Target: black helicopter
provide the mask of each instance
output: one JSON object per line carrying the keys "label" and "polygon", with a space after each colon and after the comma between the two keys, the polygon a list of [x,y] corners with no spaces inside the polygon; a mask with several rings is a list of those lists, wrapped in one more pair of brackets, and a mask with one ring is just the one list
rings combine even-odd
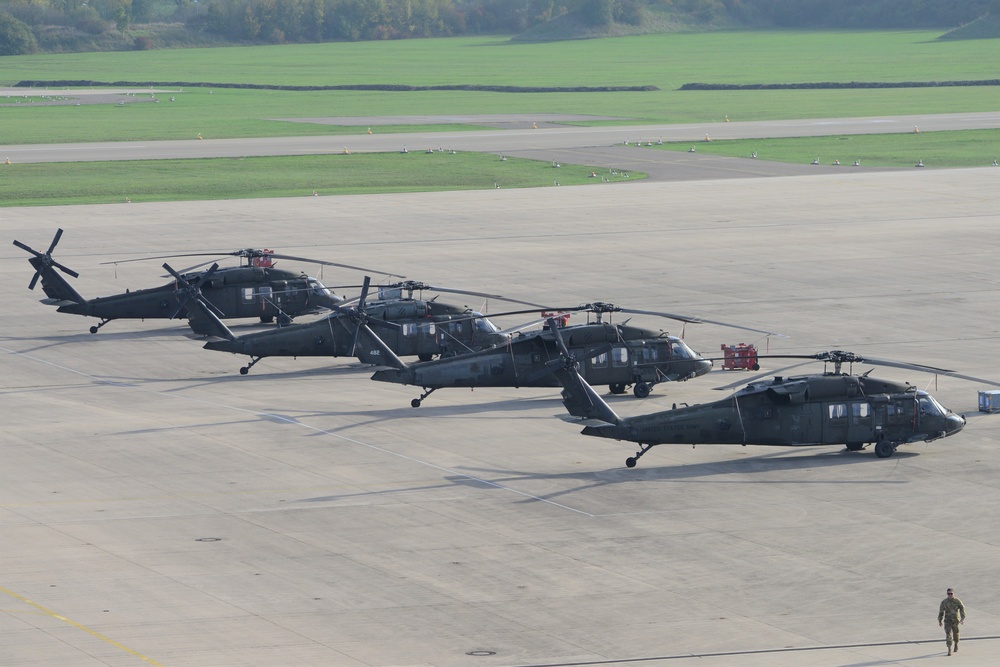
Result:
{"label": "black helicopter", "polygon": [[[29,284],[32,290],[40,279],[46,296],[42,303],[57,306],[60,312],[99,318],[100,322],[89,330],[94,334],[110,320],[189,317],[188,306],[193,298],[202,298],[223,318],[258,318],[263,322],[278,321],[285,324],[298,315],[319,313],[342,301],[317,279],[300,272],[277,269],[273,267],[273,259],[286,259],[359,270],[366,270],[348,265],[277,254],[269,250],[244,249],[228,253],[196,253],[144,258],[148,259],[200,255],[230,255],[242,258],[240,266],[220,268],[215,264],[207,270],[191,272],[209,261],[178,273],[165,264],[175,281],[159,287],[127,291],[116,295],[87,299],[80,295],[56,269],[73,277],[80,275],[53,259],[52,254],[64,231],[59,228],[46,252],[41,253],[14,239],[13,244],[32,254],[28,261],[36,271]],[[209,333],[205,320],[196,316],[189,321],[196,333]]]}
{"label": "black helicopter", "polygon": [[[436,356],[451,356],[495,346],[507,341],[507,335],[482,314],[467,307],[438,302],[436,296],[430,299],[414,298],[414,292],[433,291],[462,294],[518,303],[525,303],[498,295],[437,286],[411,280],[379,286],[377,299],[368,302],[367,297],[370,281],[366,278],[356,309],[364,312],[367,323],[382,329],[381,338],[397,356],[415,356],[423,362]],[[334,312],[314,321],[236,337],[221,321],[213,321],[213,339],[205,343],[205,349],[248,355],[252,360],[239,370],[245,376],[256,363],[268,356],[323,356],[342,357],[355,356],[357,333],[360,320],[347,311],[350,302],[342,302],[335,307]],[[367,360],[377,353],[377,348],[371,348],[369,343]],[[528,311],[510,311],[496,316],[518,314]]]}
{"label": "black helicopter", "polygon": [[996,383],[928,366],[873,359],[842,351],[823,352],[813,355],[768,355],[812,359],[833,364],[833,371],[817,375],[780,377],[750,383],[724,400],[626,418],[619,417],[578,372],[578,364],[567,345],[560,342],[563,363],[554,374],[563,386],[562,401],[572,416],[599,422],[585,426],[582,434],[639,443],[639,450],[625,461],[630,469],[652,447],[663,444],[719,444],[797,446],[844,444],[849,451],[859,451],[872,442],[877,458],[888,458],[903,444],[934,440],[952,435],[964,429],[966,419],[941,406],[933,396],[909,384],[870,377],[871,370],[861,375],[840,372],[845,362],[897,367],[956,377],[1000,386]]}
{"label": "black helicopter", "polygon": [[[411,401],[411,407],[419,407],[423,399],[441,387],[552,387],[560,385],[552,373],[561,363],[559,337],[575,352],[592,350],[579,370],[590,383],[608,385],[612,394],[623,394],[631,385],[636,398],[646,398],[654,385],[662,382],[687,380],[707,373],[712,367],[712,362],[698,355],[679,338],[662,332],[626,324],[613,324],[602,321],[603,314],[617,312],[653,315],[690,323],[706,322],[769,334],[773,333],[740,326],[660,312],[623,308],[603,301],[570,308],[550,309],[564,313],[558,320],[558,339],[554,327],[520,334],[501,345],[469,354],[410,365],[394,363],[395,368],[376,371],[372,380],[423,387],[423,394]],[[568,317],[571,310],[596,314],[596,322],[568,326]]]}

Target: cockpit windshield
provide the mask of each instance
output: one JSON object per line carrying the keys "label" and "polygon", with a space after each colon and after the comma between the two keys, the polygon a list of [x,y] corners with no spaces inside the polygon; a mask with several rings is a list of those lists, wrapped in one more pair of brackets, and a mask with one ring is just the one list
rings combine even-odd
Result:
{"label": "cockpit windshield", "polygon": [[935,415],[940,416],[946,416],[947,410],[937,402],[935,398],[924,392],[918,392],[918,403],[921,414]]}
{"label": "cockpit windshield", "polygon": [[695,359],[697,355],[683,342],[678,340],[679,341],[671,341],[671,357],[674,359]]}
{"label": "cockpit windshield", "polygon": [[317,279],[313,278],[309,278],[307,282],[308,284],[310,293],[319,296],[331,297],[332,295],[331,291]]}
{"label": "cockpit windshield", "polygon": [[485,317],[481,313],[473,312],[472,315],[477,318],[474,321],[475,330],[481,333],[495,333],[499,331],[497,327]]}

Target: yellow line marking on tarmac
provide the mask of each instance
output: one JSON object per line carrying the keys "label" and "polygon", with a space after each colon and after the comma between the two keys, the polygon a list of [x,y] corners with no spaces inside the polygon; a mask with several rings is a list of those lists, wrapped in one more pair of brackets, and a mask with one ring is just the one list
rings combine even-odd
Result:
{"label": "yellow line marking on tarmac", "polygon": [[164,667],[162,664],[127,647],[83,625],[65,617],[21,595],[1,586],[0,591],[39,610],[49,617],[62,621],[95,637],[150,664],[159,667]]}

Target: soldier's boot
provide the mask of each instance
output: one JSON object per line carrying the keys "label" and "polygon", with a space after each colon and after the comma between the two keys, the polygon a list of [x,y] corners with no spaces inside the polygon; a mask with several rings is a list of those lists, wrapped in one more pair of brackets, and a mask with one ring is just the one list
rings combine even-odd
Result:
{"label": "soldier's boot", "polygon": [[959,644],[958,640],[956,640],[954,644],[954,652],[958,653]]}
{"label": "soldier's boot", "polygon": [[950,656],[952,655],[952,646],[950,642],[947,645],[947,655]]}

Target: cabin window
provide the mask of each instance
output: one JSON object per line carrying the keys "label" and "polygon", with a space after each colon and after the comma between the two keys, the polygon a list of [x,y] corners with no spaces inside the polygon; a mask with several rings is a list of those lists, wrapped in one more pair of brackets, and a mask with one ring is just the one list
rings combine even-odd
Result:
{"label": "cabin window", "polygon": [[431,322],[432,323],[423,323],[419,325],[422,332],[431,336],[436,335],[436,329],[435,324]]}
{"label": "cabin window", "polygon": [[254,299],[254,288],[250,287],[242,288],[242,298],[244,303],[253,303]]}
{"label": "cabin window", "polygon": [[603,353],[591,358],[591,366],[594,368],[606,368],[608,364],[608,353]]}
{"label": "cabin window", "polygon": [[852,423],[856,425],[866,425],[870,423],[871,408],[870,404],[866,402],[855,402],[851,404]]}
{"label": "cabin window", "polygon": [[417,333],[417,325],[414,323],[402,323],[402,333],[404,337],[414,337]]}
{"label": "cabin window", "polygon": [[645,347],[641,349],[642,355],[642,361],[646,363],[655,363],[658,359],[658,349],[655,347]]}
{"label": "cabin window", "polygon": [[847,417],[847,404],[830,404],[828,407],[828,415],[830,419],[842,419]]}
{"label": "cabin window", "polygon": [[624,366],[628,364],[629,356],[628,348],[622,347],[618,347],[611,350],[612,362],[614,366]]}

